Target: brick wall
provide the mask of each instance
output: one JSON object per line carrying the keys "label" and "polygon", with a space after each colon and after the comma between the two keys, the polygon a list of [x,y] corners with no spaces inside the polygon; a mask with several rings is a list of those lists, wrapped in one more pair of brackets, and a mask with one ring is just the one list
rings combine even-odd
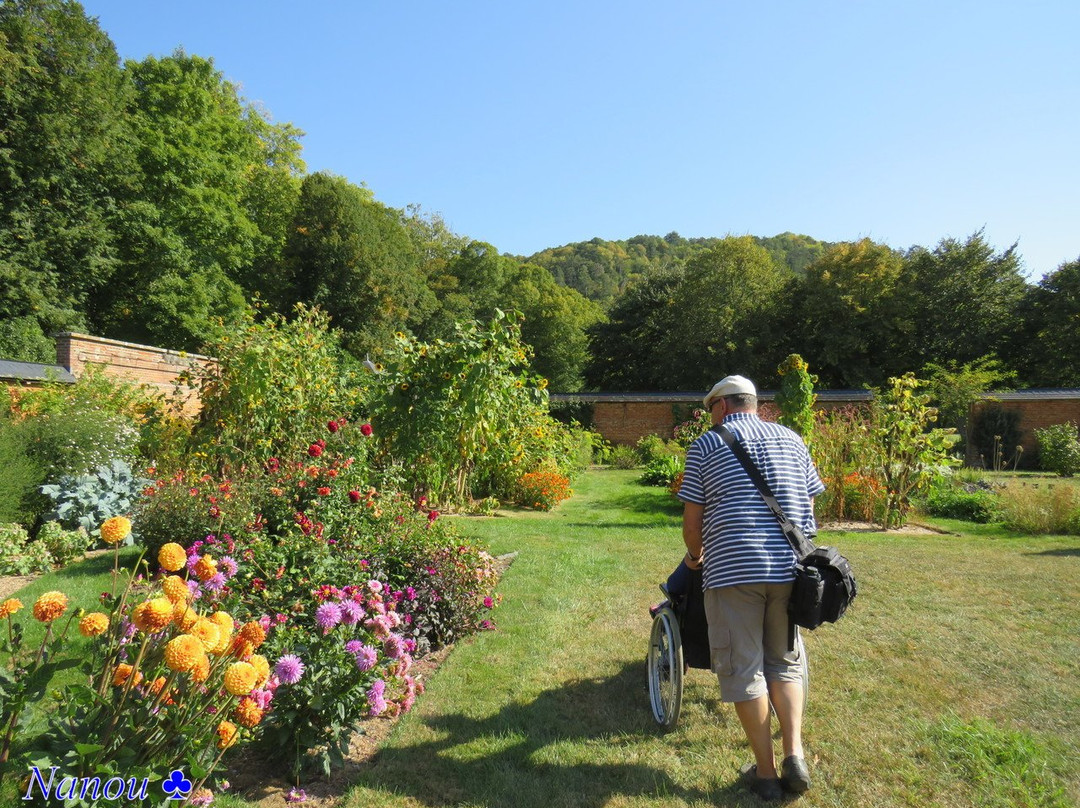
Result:
{"label": "brick wall", "polygon": [[593,419],[593,429],[613,444],[634,444],[643,436],[649,434],[659,435],[665,439],[670,439],[675,424],[672,402],[655,403],[641,402],[599,402],[594,404]]}
{"label": "brick wall", "polygon": [[[1042,395],[1035,393],[1011,393],[999,394],[985,401],[977,402],[973,407],[969,423],[973,424],[980,410],[989,406],[1000,406],[1003,410],[1017,412],[1019,416],[1020,443],[1024,449],[1022,466],[1031,468],[1037,457],[1037,440],[1034,430],[1071,421],[1080,425],[1080,391],[1052,391]],[[968,464],[977,464],[978,460],[974,447],[969,447]],[[1015,447],[1003,447],[1003,452],[1007,459],[1012,456]]]}
{"label": "brick wall", "polygon": [[[63,333],[56,337],[58,364],[63,365],[76,377],[81,376],[87,365],[102,365],[106,375],[145,384],[168,396],[177,394],[176,380],[181,373],[196,364],[201,366],[217,362],[211,357],[107,339],[78,333]],[[191,391],[180,390],[184,414],[197,414],[200,405],[197,396]]]}

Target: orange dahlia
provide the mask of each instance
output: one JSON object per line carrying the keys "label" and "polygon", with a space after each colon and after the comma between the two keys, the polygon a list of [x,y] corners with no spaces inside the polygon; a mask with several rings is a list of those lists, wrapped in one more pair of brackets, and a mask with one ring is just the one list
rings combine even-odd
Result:
{"label": "orange dahlia", "polygon": [[216,647],[220,640],[220,628],[214,623],[208,619],[203,617],[199,617],[192,626],[189,633],[194,636],[200,639],[206,651],[211,651]]}
{"label": "orange dahlia", "polygon": [[4,601],[0,606],[0,618],[6,618],[20,610],[23,606],[22,602],[16,598],[11,598]]}
{"label": "orange dahlia", "polygon": [[109,628],[109,620],[108,616],[102,613],[89,613],[80,620],[78,627],[81,634],[86,637],[94,637],[104,633]]}
{"label": "orange dahlia", "polygon": [[210,671],[210,659],[204,652],[197,661],[191,671],[191,675],[194,682],[199,683],[205,682],[208,679]]}
{"label": "orange dahlia", "polygon": [[205,656],[202,643],[198,638],[188,634],[182,634],[175,637],[166,644],[164,652],[164,659],[167,666],[172,670],[179,672],[187,672],[193,669],[201,657]]}
{"label": "orange dahlia", "polygon": [[51,591],[43,594],[34,603],[32,611],[35,618],[42,622],[52,622],[63,614],[68,605],[68,597],[59,591]]}
{"label": "orange dahlia", "polygon": [[247,662],[237,662],[230,665],[224,674],[224,684],[227,691],[232,695],[247,696],[255,686],[258,674],[255,668]]}
{"label": "orange dahlia", "polygon": [[101,525],[100,529],[101,537],[106,543],[115,545],[124,540],[131,532],[131,523],[128,518],[121,516],[116,516],[108,519]]}
{"label": "orange dahlia", "polygon": [[240,637],[251,643],[254,648],[258,648],[266,639],[266,632],[258,622],[252,621],[245,624],[240,631]]}
{"label": "orange dahlia", "polygon": [[161,567],[167,571],[171,572],[175,572],[183,568],[187,562],[187,554],[182,546],[173,542],[165,543],[159,550],[158,555],[158,561]]}
{"label": "orange dahlia", "polygon": [[143,679],[143,673],[135,671],[132,665],[125,663],[120,663],[116,668],[114,672],[113,685],[118,686],[124,685],[134,672],[134,685],[138,685]]}
{"label": "orange dahlia", "polygon": [[132,614],[132,621],[137,628],[149,634],[153,634],[161,631],[169,625],[173,618],[173,603],[166,598],[160,597],[142,602],[135,607]]}
{"label": "orange dahlia", "polygon": [[[167,679],[163,676],[159,676],[149,685],[148,690],[151,695],[157,696],[165,686]],[[172,697],[172,691],[167,691],[162,698],[162,703],[170,705],[175,703]]]}
{"label": "orange dahlia", "polygon": [[186,632],[193,626],[200,616],[190,607],[186,601],[181,600],[174,603],[172,609],[172,613],[173,621],[181,631]]}
{"label": "orange dahlia", "polygon": [[264,712],[250,696],[244,696],[239,702],[236,707],[233,714],[239,724],[245,727],[252,728],[259,724],[263,717]]}
{"label": "orange dahlia", "polygon": [[199,580],[205,582],[215,575],[217,571],[217,565],[215,560],[209,555],[203,555],[196,563],[194,567],[194,571]]}
{"label": "orange dahlia", "polygon": [[221,721],[216,729],[217,739],[216,745],[218,749],[225,749],[231,746],[237,741],[238,731],[237,726],[228,720]]}
{"label": "orange dahlia", "polygon": [[257,674],[256,687],[260,687],[268,681],[270,673],[270,669],[268,661],[265,657],[259,654],[252,654],[246,661],[255,668]]}
{"label": "orange dahlia", "polygon": [[184,580],[178,576],[174,575],[166,576],[162,581],[162,590],[166,597],[173,603],[185,602],[189,599],[191,594]]}

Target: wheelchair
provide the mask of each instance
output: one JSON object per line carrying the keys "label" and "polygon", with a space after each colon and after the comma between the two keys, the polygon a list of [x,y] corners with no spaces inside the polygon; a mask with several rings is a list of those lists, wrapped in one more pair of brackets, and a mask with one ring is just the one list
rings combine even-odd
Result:
{"label": "wheelchair", "polygon": [[[651,711],[656,722],[665,730],[672,730],[677,723],[682,703],[684,674],[691,668],[711,670],[711,657],[702,583],[702,570],[689,570],[689,583],[684,595],[669,593],[666,583],[659,586],[666,599],[650,611],[653,616],[647,659],[648,686]],[[809,692],[809,673],[801,635],[796,639],[802,651],[804,696]]]}

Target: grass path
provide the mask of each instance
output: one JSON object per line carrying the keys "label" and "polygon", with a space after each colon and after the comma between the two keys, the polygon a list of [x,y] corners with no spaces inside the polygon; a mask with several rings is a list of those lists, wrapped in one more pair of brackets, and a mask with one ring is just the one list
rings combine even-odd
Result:
{"label": "grass path", "polygon": [[[751,757],[731,708],[720,704],[714,678],[706,671],[690,670],[679,727],[661,734],[649,714],[644,664],[649,624],[647,607],[659,598],[657,586],[681,556],[680,511],[663,490],[634,485],[635,472],[599,471],[578,481],[576,496],[553,513],[467,521],[462,527],[487,539],[496,553],[519,552],[500,587],[505,602],[496,614],[500,629],[461,642],[346,800],[346,806],[468,806],[472,808],[605,808],[758,804],[735,784],[736,769]],[[1068,805],[1080,803],[1080,660],[1080,548],[1075,537],[1016,538],[985,528],[979,536],[830,535],[851,559],[860,577],[861,596],[850,616],[807,637],[813,675],[805,732],[816,784],[799,806]]]}

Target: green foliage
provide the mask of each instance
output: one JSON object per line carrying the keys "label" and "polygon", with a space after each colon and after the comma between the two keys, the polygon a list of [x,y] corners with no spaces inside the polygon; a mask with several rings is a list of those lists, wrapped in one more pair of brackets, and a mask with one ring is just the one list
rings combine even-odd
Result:
{"label": "green foliage", "polygon": [[880,447],[871,436],[871,415],[866,408],[852,405],[842,407],[822,409],[815,412],[814,442],[811,451],[815,465],[826,487],[825,492],[815,499],[815,511],[820,520],[873,520],[881,513],[884,499],[876,470],[879,466]]}
{"label": "green foliage", "polygon": [[32,523],[36,515],[31,506],[39,487],[46,477],[47,466],[28,455],[28,442],[30,438],[24,422],[13,419],[7,411],[0,414],[0,468],[4,469],[0,477],[0,524],[11,522],[21,522],[28,525]]}
{"label": "green foliage", "polygon": [[669,487],[684,470],[685,459],[677,455],[667,455],[658,457],[647,463],[639,481],[648,485]]}
{"label": "green foliage", "polygon": [[963,520],[978,523],[987,523],[995,520],[998,511],[997,498],[990,486],[979,486],[961,481],[950,475],[939,475],[925,490],[919,501],[919,508],[931,516]]}
{"label": "green foliage", "polygon": [[52,364],[56,362],[55,342],[45,335],[37,319],[31,316],[18,317],[0,318],[0,358],[19,361]]}
{"label": "green foliage", "polygon": [[113,460],[110,464],[99,466],[89,473],[81,475],[65,475],[55,483],[42,486],[40,491],[53,501],[54,507],[49,516],[70,529],[80,528],[88,534],[98,529],[107,518],[129,514],[139,494],[149,481],[135,476],[127,463],[121,460]]}
{"label": "green foliage", "polygon": [[911,496],[927,485],[940,468],[950,465],[951,461],[949,454],[956,437],[952,430],[931,427],[937,416],[936,410],[929,406],[930,397],[918,391],[923,384],[912,372],[891,380],[889,385],[875,401],[872,435],[880,444],[879,472],[885,491],[885,509],[881,524],[886,528],[903,526],[911,505]]}
{"label": "green foliage", "polygon": [[25,528],[15,522],[11,524],[0,524],[0,575],[25,575],[46,572],[52,568],[53,559],[45,542],[39,541],[31,541]]}
{"label": "green foliage", "polygon": [[[36,538],[37,542],[44,544],[55,563],[59,565],[63,565],[82,558],[93,543],[93,539],[86,529],[80,527],[76,529],[66,529],[57,521],[47,521],[39,530]],[[101,523],[96,523],[95,528],[99,527]]]}
{"label": "green foliage", "polygon": [[1064,477],[1080,473],[1080,436],[1076,423],[1068,422],[1034,430],[1038,441],[1040,464],[1042,468]]}
{"label": "green foliage", "polygon": [[710,413],[700,408],[694,408],[689,419],[679,424],[674,428],[673,435],[674,442],[685,450],[699,437],[711,429],[712,421]]}
{"label": "green foliage", "polygon": [[1026,382],[1034,386],[1055,386],[1080,387],[1080,373],[1075,358],[1080,355],[1080,330],[1076,327],[1080,314],[1080,259],[1061,264],[1058,269],[1042,278],[1036,286],[1028,289],[1026,297],[1021,306],[1021,312],[1025,321],[1024,326],[1014,334],[1014,344],[1011,354],[1015,366],[1021,370]]}
{"label": "green foliage", "polygon": [[634,447],[623,445],[617,445],[612,448],[608,458],[608,463],[612,468],[625,470],[637,468],[639,465],[639,459],[637,451]]}
{"label": "green foliage", "polygon": [[500,310],[488,326],[457,324],[454,339],[423,343],[399,333],[386,357],[387,369],[377,378],[382,395],[372,401],[372,423],[394,461],[400,465],[411,486],[441,504],[461,505],[470,499],[490,495],[509,499],[520,474],[539,469],[544,462],[552,462],[565,473],[578,457],[581,443],[568,428],[546,415],[546,382],[529,375],[527,351],[521,340],[520,315],[504,315]]}
{"label": "green foliage", "polygon": [[1007,808],[1018,805],[1041,806],[1045,808],[1066,808],[1070,803],[1064,789],[1056,783],[1054,770],[1058,764],[1056,755],[1044,741],[1028,732],[1004,729],[981,717],[967,722],[954,715],[949,715],[928,727],[928,735],[937,751],[964,782],[971,784],[978,796],[978,804],[993,808]]}
{"label": "green foliage", "polygon": [[238,468],[244,464],[260,466],[272,457],[296,456],[306,450],[314,435],[321,435],[327,422],[343,417],[353,419],[363,393],[355,365],[346,359],[338,348],[336,334],[330,331],[327,313],[297,305],[295,318],[290,321],[274,313],[259,322],[251,314],[227,330],[212,347],[218,365],[193,371],[191,383],[198,388],[203,407],[191,438],[197,464],[212,468]]}
{"label": "green foliage", "polygon": [[1018,453],[1023,452],[1020,443],[1020,429],[1021,415],[1019,411],[1003,407],[1000,403],[991,401],[977,408],[970,434],[970,442],[974,450],[981,459],[985,468],[1001,471],[1007,458],[1012,458],[1014,463],[1018,461]]}
{"label": "green foliage", "polygon": [[796,431],[808,446],[812,445],[812,440],[814,421],[814,403],[816,399],[814,388],[817,378],[808,372],[808,366],[798,354],[791,354],[779,365],[777,370],[781,377],[781,384],[774,400],[780,409],[779,423]]}
{"label": "green foliage", "polygon": [[640,438],[636,445],[639,463],[646,466],[656,460],[684,453],[678,444],[670,445],[657,435],[650,433]]}

